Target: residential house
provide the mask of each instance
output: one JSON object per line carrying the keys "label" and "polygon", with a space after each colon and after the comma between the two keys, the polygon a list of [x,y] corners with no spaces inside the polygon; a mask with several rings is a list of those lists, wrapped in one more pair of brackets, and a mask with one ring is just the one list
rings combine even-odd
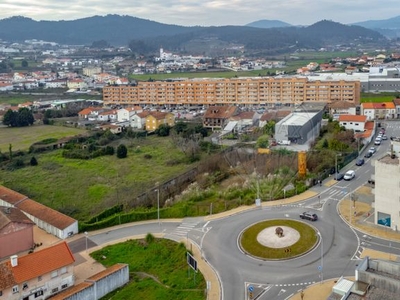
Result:
{"label": "residential house", "polygon": [[339,116],[343,114],[346,115],[356,115],[356,106],[355,104],[348,101],[336,101],[328,104],[329,111],[330,115],[332,115],[335,120],[338,120]]}
{"label": "residential house", "polygon": [[338,121],[339,121],[340,126],[344,126],[345,128],[349,130],[353,130],[355,132],[364,132],[365,130],[365,124],[367,120],[367,116],[363,115],[339,115]]}
{"label": "residential house", "polygon": [[9,82],[0,82],[0,92],[4,92],[11,91],[14,89],[13,84]]}
{"label": "residential house", "polygon": [[100,126],[100,129],[104,131],[109,130],[110,130],[111,133],[116,134],[121,133],[123,131],[123,127],[119,125],[111,124],[106,124],[108,125],[104,125]]}
{"label": "residential house", "polygon": [[46,81],[44,87],[46,88],[66,88],[67,84],[67,80],[65,79],[54,79],[56,80]]}
{"label": "residential house", "polygon": [[203,117],[203,126],[207,128],[216,129],[223,129],[226,125],[231,117],[232,117],[238,114],[238,108],[235,106],[211,106],[209,107],[208,107]]}
{"label": "residential house", "polygon": [[9,300],[32,299],[39,300],[46,299],[75,284],[75,278],[73,272],[73,265],[75,260],[66,242],[60,243],[27,255],[19,257],[16,255],[11,256],[9,260],[0,263],[0,294],[2,298]]}
{"label": "residential house", "polygon": [[115,121],[117,120],[117,110],[104,110],[106,111],[99,112],[98,115],[97,119],[102,122]]}
{"label": "residential house", "polygon": [[368,120],[392,119],[397,117],[396,107],[394,103],[392,102],[373,103],[369,102],[370,103],[362,103],[361,106],[362,114],[367,116]]}
{"label": "residential house", "polygon": [[99,107],[88,107],[78,112],[78,117],[81,119],[88,119],[86,120],[93,119],[91,120],[95,119],[96,120],[99,114],[99,113],[103,111],[103,109]]}
{"label": "residential house", "polygon": [[160,125],[164,125],[163,124],[171,126],[171,127],[175,125],[175,119],[174,114],[166,112],[153,111],[155,112],[150,112],[150,113],[146,118],[146,131],[154,131],[160,127]]}
{"label": "residential house", "polygon": [[67,81],[67,85],[68,89],[82,90],[87,89],[88,86],[86,82],[83,80],[79,78],[75,79],[71,79]]}
{"label": "residential house", "polygon": [[132,116],[130,124],[131,128],[142,129],[145,127],[146,123],[146,119],[150,114],[150,112],[148,111],[143,111]]}
{"label": "residential house", "polygon": [[132,106],[134,107],[130,107],[119,109],[117,112],[117,121],[119,122],[123,122],[130,121],[133,115],[134,115],[143,111],[143,109],[139,106]]}
{"label": "residential house", "polygon": [[259,119],[260,118],[260,114],[254,111],[251,111],[247,112],[242,112],[237,115],[233,116],[228,120],[232,121],[236,121],[237,122],[235,128],[235,130],[239,131],[239,132],[250,128],[254,126]]}
{"label": "residential house", "polygon": [[0,206],[0,260],[5,257],[24,251],[31,249],[34,243],[33,238],[33,228],[35,224],[22,212],[18,208],[10,207]]}
{"label": "residential house", "polygon": [[393,102],[395,106],[396,112],[395,118],[400,118],[400,98],[397,98],[393,99]]}

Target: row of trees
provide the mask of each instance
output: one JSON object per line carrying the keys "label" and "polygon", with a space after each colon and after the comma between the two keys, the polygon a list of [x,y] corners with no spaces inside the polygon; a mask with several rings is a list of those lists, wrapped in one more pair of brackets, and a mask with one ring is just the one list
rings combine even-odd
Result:
{"label": "row of trees", "polygon": [[7,126],[14,127],[20,127],[29,126],[33,124],[34,122],[34,117],[31,110],[27,108],[19,108],[19,110],[18,111],[14,111],[10,109],[5,113],[3,121],[3,124]]}

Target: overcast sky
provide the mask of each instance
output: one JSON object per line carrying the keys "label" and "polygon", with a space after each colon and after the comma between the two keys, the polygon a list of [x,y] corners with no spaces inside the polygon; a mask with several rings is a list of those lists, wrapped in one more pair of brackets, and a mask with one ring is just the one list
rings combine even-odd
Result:
{"label": "overcast sky", "polygon": [[264,19],[284,21],[293,25],[309,25],[321,20],[325,19],[347,24],[369,20],[378,20],[391,18],[400,15],[400,0],[381,0],[377,1],[371,0],[0,0],[0,19],[18,15],[28,17],[37,20],[72,20],[99,15],[103,16],[110,14],[127,15],[168,24],[173,24],[189,26],[196,25],[204,26],[237,25],[244,25],[251,22]]}

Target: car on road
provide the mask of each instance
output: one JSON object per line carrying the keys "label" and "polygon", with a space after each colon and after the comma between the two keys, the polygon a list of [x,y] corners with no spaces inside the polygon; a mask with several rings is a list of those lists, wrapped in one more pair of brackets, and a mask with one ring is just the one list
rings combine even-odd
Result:
{"label": "car on road", "polygon": [[355,179],[355,172],[354,170],[351,170],[347,171],[344,175],[343,179],[347,181],[352,180],[354,177]]}
{"label": "car on road", "polygon": [[383,135],[382,138],[382,140],[387,140],[388,139],[386,135]]}
{"label": "car on road", "polygon": [[372,157],[373,153],[369,151],[364,155],[365,158],[369,158]]}
{"label": "car on road", "polygon": [[356,162],[356,166],[362,166],[365,162],[364,158],[358,158]]}
{"label": "car on road", "polygon": [[342,180],[344,178],[344,174],[342,173],[337,173],[334,175],[334,179],[338,181]]}
{"label": "car on road", "polygon": [[304,213],[300,214],[300,218],[303,219],[309,220],[312,221],[316,221],[318,220],[318,216],[314,213],[310,212],[302,212]]}
{"label": "car on road", "polygon": [[375,147],[371,147],[369,150],[369,153],[370,151],[373,155],[376,151],[376,148]]}

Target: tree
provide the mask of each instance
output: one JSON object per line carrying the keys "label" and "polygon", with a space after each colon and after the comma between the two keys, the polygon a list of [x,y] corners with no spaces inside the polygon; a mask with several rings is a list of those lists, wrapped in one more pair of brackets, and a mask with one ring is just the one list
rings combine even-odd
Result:
{"label": "tree", "polygon": [[117,157],[121,159],[127,157],[127,148],[124,144],[120,144],[117,149]]}
{"label": "tree", "polygon": [[15,127],[17,126],[17,119],[18,113],[10,109],[5,113],[3,120],[3,124],[8,126]]}
{"label": "tree", "polygon": [[20,127],[28,126],[33,124],[34,122],[34,118],[32,112],[32,111],[27,108],[20,108],[18,112],[17,122],[17,126]]}
{"label": "tree", "polygon": [[30,165],[33,166],[37,166],[38,164],[38,163],[37,159],[33,156],[30,161]]}
{"label": "tree", "polygon": [[165,124],[161,124],[156,130],[155,132],[158,136],[162,137],[169,136],[170,131],[171,127],[169,125]]}
{"label": "tree", "polygon": [[29,65],[28,61],[24,59],[23,61],[22,59],[21,65],[23,68],[27,68]]}

